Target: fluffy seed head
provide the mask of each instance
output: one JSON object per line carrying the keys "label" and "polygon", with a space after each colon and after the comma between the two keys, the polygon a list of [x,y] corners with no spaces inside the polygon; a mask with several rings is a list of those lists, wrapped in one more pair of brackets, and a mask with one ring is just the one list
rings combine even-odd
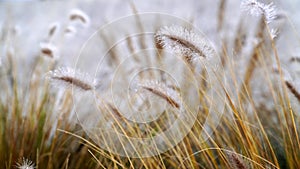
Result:
{"label": "fluffy seed head", "polygon": [[59,28],[59,23],[55,22],[56,23],[52,23],[49,27],[49,29],[48,36],[51,37],[56,33]]}
{"label": "fluffy seed head", "polygon": [[239,157],[236,153],[228,153],[229,161],[230,164],[232,168],[237,169],[247,169],[249,168],[246,164],[243,159]]}
{"label": "fluffy seed head", "polygon": [[156,45],[159,47],[165,48],[175,53],[179,54],[183,56],[189,61],[202,58],[208,58],[214,55],[215,54],[213,48],[209,45],[206,42],[203,37],[198,34],[192,30],[179,26],[165,26],[158,30],[155,35]]}
{"label": "fluffy seed head", "polygon": [[27,159],[23,157],[21,161],[23,161],[21,163],[17,163],[16,167],[19,169],[34,169],[35,168],[35,164],[30,160]]}
{"label": "fluffy seed head", "polygon": [[[281,69],[283,77],[284,80],[287,81],[291,81],[292,80],[292,76],[290,74],[286,69],[282,68]],[[277,74],[281,73],[280,72],[277,66],[278,65],[273,65],[272,71]]]}
{"label": "fluffy seed head", "polygon": [[78,20],[85,25],[88,26],[90,22],[90,20],[87,14],[86,14],[82,11],[78,9],[75,9],[71,10],[71,11],[69,15],[70,20],[75,20],[73,21]]}
{"label": "fluffy seed head", "polygon": [[289,61],[291,62],[295,62],[298,63],[296,62],[300,63],[300,57],[298,56],[295,56],[291,57]]}
{"label": "fluffy seed head", "polygon": [[49,79],[50,78],[52,84],[61,87],[61,86],[67,88],[74,87],[74,89],[78,89],[82,91],[86,91],[93,90],[95,87],[93,78],[90,77],[87,73],[83,73],[79,71],[77,71],[71,68],[67,67],[62,67],[52,71],[51,70],[48,74]]}
{"label": "fluffy seed head", "polygon": [[166,85],[165,84],[158,81],[152,81],[148,80],[150,81],[145,81],[141,83],[139,83],[139,87],[152,93],[164,99],[172,106],[176,108],[180,109],[181,106],[180,101],[181,103],[181,98],[179,93],[177,91],[170,87]]}
{"label": "fluffy seed head", "polygon": [[265,21],[268,23],[272,22],[273,20],[277,18],[277,11],[273,3],[265,4],[261,3],[256,0],[243,0],[241,4],[241,9],[251,15],[256,16],[260,16],[264,17]]}
{"label": "fluffy seed head", "polygon": [[53,44],[49,43],[41,43],[40,45],[41,53],[51,58],[57,58],[59,57],[58,53],[58,49]]}

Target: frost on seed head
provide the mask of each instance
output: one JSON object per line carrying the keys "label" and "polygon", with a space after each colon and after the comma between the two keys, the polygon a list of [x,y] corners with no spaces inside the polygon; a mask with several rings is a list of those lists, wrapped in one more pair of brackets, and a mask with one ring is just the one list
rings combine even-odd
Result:
{"label": "frost on seed head", "polygon": [[265,20],[268,24],[277,18],[277,11],[273,3],[265,4],[261,3],[256,0],[243,0],[241,4],[241,9],[251,15],[256,16],[262,16]]}
{"label": "frost on seed head", "polygon": [[270,34],[272,39],[276,39],[278,37],[279,31],[278,29],[271,29]]}
{"label": "frost on seed head", "polygon": [[186,61],[192,61],[196,59],[204,58],[208,58],[214,55],[215,53],[212,47],[206,43],[206,42],[203,37],[198,34],[192,30],[179,26],[165,26],[158,30],[155,35],[156,44],[161,47],[183,56],[188,60]]}
{"label": "frost on seed head", "polygon": [[19,169],[34,169],[35,168],[35,164],[30,160],[27,159],[23,157],[21,161],[21,163],[17,163],[16,167]]}
{"label": "frost on seed head", "polygon": [[68,67],[62,67],[52,71],[51,70],[48,74],[49,79],[50,78],[52,84],[59,87],[63,87],[67,88],[74,87],[74,89],[77,89],[81,91],[87,91],[92,90],[96,87],[95,86],[93,78],[91,78],[89,74],[78,71]]}

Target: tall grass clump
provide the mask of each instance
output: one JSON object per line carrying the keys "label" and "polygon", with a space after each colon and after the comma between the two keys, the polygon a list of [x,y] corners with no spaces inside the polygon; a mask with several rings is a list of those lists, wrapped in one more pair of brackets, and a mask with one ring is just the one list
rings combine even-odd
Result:
{"label": "tall grass clump", "polygon": [[[0,168],[52,169],[61,168],[68,169],[97,168],[145,168],[149,169],[166,168],[231,168],[242,169],[281,168],[300,169],[300,83],[299,68],[300,64],[298,55],[289,55],[288,43],[298,44],[299,36],[288,15],[280,17],[279,7],[273,2],[267,4],[257,0],[244,0],[234,5],[230,0],[222,0],[214,2],[195,2],[189,7],[195,12],[190,17],[191,25],[180,22],[164,23],[162,18],[156,20],[155,24],[146,23],[138,12],[140,7],[132,2],[121,2],[135,13],[134,20],[115,30],[103,31],[107,26],[114,23],[109,21],[99,31],[99,25],[94,25],[95,15],[100,21],[103,10],[92,11],[93,7],[89,5],[88,10],[75,9],[68,11],[65,18],[45,26],[45,36],[36,39],[41,43],[36,43],[26,50],[19,45],[23,42],[9,20],[0,26],[0,50]],[[155,138],[175,125],[180,132],[165,138],[156,139],[158,144],[150,148],[136,140],[140,138]],[[90,38],[84,34],[92,32],[99,41],[88,47]],[[186,11],[181,2],[174,1],[175,11]],[[189,119],[191,114],[194,121],[175,121],[181,117]],[[76,47],[77,42],[87,48],[87,52]],[[155,119],[146,123],[140,121],[144,118]],[[143,32],[129,36],[132,30]],[[142,149],[133,153],[134,145]],[[85,59],[72,57],[79,54]],[[231,10],[237,12],[238,16],[233,16]],[[123,40],[115,42],[121,34]],[[166,151],[159,152],[160,148],[166,147]],[[71,6],[81,7],[80,3]],[[177,136],[182,138],[176,143]],[[212,21],[203,22],[207,18]],[[141,69],[146,65],[148,69]],[[31,34],[38,33],[32,30]],[[87,41],[84,45],[81,41]]]}

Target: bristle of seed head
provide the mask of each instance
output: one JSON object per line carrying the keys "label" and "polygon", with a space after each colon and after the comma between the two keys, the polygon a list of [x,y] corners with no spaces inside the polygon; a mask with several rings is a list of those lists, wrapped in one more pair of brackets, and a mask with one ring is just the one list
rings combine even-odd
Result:
{"label": "bristle of seed head", "polygon": [[78,9],[75,9],[71,10],[71,11],[69,15],[69,19],[73,21],[78,20],[85,25],[89,25],[90,20],[87,14],[86,14],[82,11]]}
{"label": "bristle of seed head", "polygon": [[158,30],[155,35],[156,46],[160,47],[161,48],[165,48],[175,53],[179,54],[183,56],[188,60],[186,61],[192,61],[196,59],[204,58],[208,58],[214,55],[215,54],[213,48],[209,45],[206,42],[203,37],[198,34],[194,31],[180,26],[165,26]]}
{"label": "bristle of seed head", "polygon": [[277,11],[273,3],[265,4],[262,3],[257,1],[258,0],[243,0],[241,3],[241,9],[249,14],[253,16],[262,16],[267,23],[269,23],[276,19],[277,17]]}
{"label": "bristle of seed head", "polygon": [[95,87],[94,81],[87,73],[83,73],[81,72],[68,67],[62,67],[48,73],[48,78],[50,78],[52,84],[57,86],[59,87],[63,87],[67,88],[74,87],[74,89],[78,89],[82,91],[86,91],[93,90]]}
{"label": "bristle of seed head", "polygon": [[180,94],[171,87],[168,86],[158,81],[152,81],[148,80],[150,81],[145,81],[141,83],[138,84],[138,88],[139,87],[152,93],[164,99],[165,100],[172,106],[179,109],[181,108],[181,103]]}
{"label": "bristle of seed head", "polygon": [[40,47],[41,53],[51,58],[57,58],[59,57],[58,50],[53,44],[49,43],[40,43]]}
{"label": "bristle of seed head", "polygon": [[20,163],[16,163],[16,167],[19,169],[34,169],[35,168],[35,164],[30,160],[23,157],[24,158],[22,158]]}
{"label": "bristle of seed head", "polygon": [[279,30],[277,29],[271,29],[270,33],[271,35],[271,37],[273,40],[277,38],[279,33]]}

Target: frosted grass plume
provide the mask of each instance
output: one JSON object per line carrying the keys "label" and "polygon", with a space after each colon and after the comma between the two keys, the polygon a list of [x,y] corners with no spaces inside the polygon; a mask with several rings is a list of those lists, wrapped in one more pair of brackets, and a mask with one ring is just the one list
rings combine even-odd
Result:
{"label": "frosted grass plume", "polygon": [[213,48],[205,41],[203,37],[196,33],[194,30],[185,28],[180,26],[166,26],[161,28],[156,32],[155,36],[156,44],[158,47],[165,48],[173,52],[181,55],[184,56],[187,61],[190,62],[197,59],[206,58],[206,59],[214,55],[215,54]]}
{"label": "frosted grass plume", "polygon": [[78,9],[73,9],[70,11],[69,18],[72,21],[78,20],[86,26],[87,26],[91,23],[90,22],[89,16],[82,11]]}
{"label": "frosted grass plume", "polygon": [[[284,69],[282,69],[282,73],[284,82],[289,91],[293,94],[296,99],[300,102],[300,91],[297,86],[300,84],[295,84],[295,82],[292,78],[288,71]],[[277,67],[273,66],[273,71],[278,74],[279,74],[279,71]]]}
{"label": "frosted grass plume", "polygon": [[262,16],[267,23],[269,23],[276,19],[277,17],[277,11],[275,5],[272,3],[267,4],[261,3],[256,0],[243,0],[241,3],[241,9],[251,15],[254,16],[259,17],[257,16]]}
{"label": "frosted grass plume", "polygon": [[56,86],[61,87],[67,88],[74,87],[74,89],[77,89],[81,91],[89,91],[95,89],[95,81],[89,74],[80,72],[80,71],[67,67],[62,67],[55,70],[49,72],[47,76],[50,78],[52,84]]}
{"label": "frosted grass plume", "polygon": [[228,153],[229,162],[231,167],[234,169],[249,169],[248,165],[245,163],[243,159],[238,156],[238,154],[234,153]]}
{"label": "frosted grass plume", "polygon": [[21,163],[16,163],[16,167],[19,169],[32,169],[36,168],[34,163],[30,160],[23,157],[21,161]]}
{"label": "frosted grass plume", "polygon": [[54,36],[57,31],[58,31],[59,27],[60,26],[58,22],[56,22],[52,23],[49,27],[48,36],[50,37]]}
{"label": "frosted grass plume", "polygon": [[179,109],[181,108],[181,98],[179,93],[171,87],[170,87],[165,84],[158,81],[154,81],[148,80],[149,81],[145,81],[138,84],[138,88],[139,87],[152,93],[164,99],[165,100],[172,106]]}
{"label": "frosted grass plume", "polygon": [[40,49],[41,53],[51,58],[55,58],[55,59],[59,58],[59,54],[57,53],[59,53],[57,47],[55,46],[51,43],[40,43]]}

